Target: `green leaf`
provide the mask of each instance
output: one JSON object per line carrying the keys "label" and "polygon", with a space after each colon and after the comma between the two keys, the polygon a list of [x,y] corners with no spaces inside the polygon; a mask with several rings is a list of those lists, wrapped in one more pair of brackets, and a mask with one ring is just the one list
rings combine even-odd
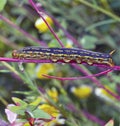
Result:
{"label": "green leaf", "polygon": [[117,47],[115,40],[110,36],[108,35],[106,35],[105,38],[107,42],[107,45],[108,43],[110,47],[111,45],[111,48],[116,49]]}
{"label": "green leaf", "polygon": [[14,97],[12,97],[12,100],[16,103],[14,104],[19,104],[19,106],[27,106],[28,104],[22,100],[18,98]]}
{"label": "green leaf", "polygon": [[38,109],[35,109],[32,113],[35,119],[36,118],[40,118],[47,119],[51,119],[51,116],[47,113],[42,110],[41,110],[37,108]]}
{"label": "green leaf", "polygon": [[38,96],[33,102],[28,105],[37,106],[40,104],[41,100],[40,96],[39,98]]}
{"label": "green leaf", "polygon": [[0,70],[0,73],[6,73],[10,72],[10,70]]}
{"label": "green leaf", "polygon": [[36,108],[36,106],[34,105],[28,105],[27,107],[27,111],[34,111]]}
{"label": "green leaf", "polygon": [[54,39],[50,41],[48,45],[50,47],[60,47],[60,45],[57,41],[57,40]]}
{"label": "green leaf", "polygon": [[19,106],[8,106],[8,109],[17,114],[21,115],[25,115],[25,113],[26,107],[21,106],[23,107]]}
{"label": "green leaf", "polygon": [[8,0],[0,0],[0,11],[2,11],[3,10],[5,5],[7,1]]}
{"label": "green leaf", "polygon": [[81,42],[83,48],[88,49],[94,49],[96,45],[95,46],[97,39],[97,38],[93,36],[87,35],[85,35],[80,42]]}

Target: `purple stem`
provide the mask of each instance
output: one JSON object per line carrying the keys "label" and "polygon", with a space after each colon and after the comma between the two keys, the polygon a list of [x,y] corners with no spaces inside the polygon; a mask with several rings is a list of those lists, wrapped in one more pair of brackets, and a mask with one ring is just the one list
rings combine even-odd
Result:
{"label": "purple stem", "polygon": [[84,110],[82,112],[87,119],[88,117],[88,119],[93,121],[94,122],[98,123],[100,126],[104,126],[105,124],[106,123],[102,120],[93,115],[88,112]]}
{"label": "purple stem", "polygon": [[[12,62],[16,62],[29,63],[54,63],[50,60],[38,60],[32,59],[34,60],[30,59],[31,60],[27,59],[29,60],[25,59],[20,59],[8,58],[0,57],[0,61]],[[91,80],[98,86],[102,88],[114,97],[118,100],[120,100],[120,96],[119,96],[116,94],[115,94],[106,88],[94,77],[90,77]],[[78,66],[74,64],[71,65],[73,66],[77,69],[83,72],[85,75],[90,76],[92,75],[90,74],[89,73]],[[118,68],[119,68],[120,71],[120,66],[116,66]],[[102,73],[103,75],[103,72]]]}
{"label": "purple stem", "polygon": [[51,15],[49,14],[43,9],[42,8],[41,6],[36,6],[39,7],[39,10],[47,15],[52,18],[52,19],[57,26],[61,29],[62,29],[62,30],[66,36],[68,38],[73,41],[74,44],[78,46],[77,47],[81,48],[82,47],[78,41],[65,29],[64,30],[64,26],[63,28],[60,23]]}
{"label": "purple stem", "polygon": [[[52,28],[51,26],[50,28],[50,26],[43,17],[40,12],[38,8],[34,3],[32,0],[29,0],[30,3],[35,9],[39,15],[43,20],[46,24],[50,30],[51,32],[55,37],[58,41],[62,48],[63,46],[64,48],[64,46],[61,41],[57,36]],[[91,77],[91,80],[98,86],[104,89],[110,94],[116,98],[118,100],[120,100],[120,96],[117,95],[105,88],[95,77]],[[89,76],[90,74],[78,66],[76,65],[71,65],[73,66],[84,73],[85,75]]]}
{"label": "purple stem", "polygon": [[62,29],[62,30],[66,36],[68,38],[73,41],[73,42],[77,47],[82,48],[82,47],[78,41],[65,29],[64,29],[58,21],[51,15],[46,12],[42,9],[40,8],[43,13],[44,13],[53,19],[54,23],[61,29]]}
{"label": "purple stem", "polygon": [[39,44],[41,44],[43,46],[47,45],[46,44],[37,39],[24,30],[19,27],[8,19],[2,15],[0,13],[0,19],[4,21],[8,24],[13,27],[19,31],[25,36],[38,43]]}
{"label": "purple stem", "polygon": [[74,104],[69,103],[68,105],[67,103],[67,109],[72,112],[75,113],[79,113],[80,115],[81,111],[82,111],[82,114],[88,119],[94,122],[95,122],[101,126],[104,126],[105,122],[94,115],[90,114],[89,112],[85,110],[80,110],[76,109]]}
{"label": "purple stem", "polygon": [[61,47],[65,47],[64,46],[62,42],[58,37],[56,33],[55,33],[53,29],[47,22],[42,15],[38,8],[32,0],[29,0],[29,2],[32,6],[32,8],[33,6],[36,11],[46,24],[51,32],[57,40],[61,46]]}
{"label": "purple stem", "polygon": [[107,73],[112,71],[112,69],[108,69],[108,70],[100,72],[101,73],[93,74],[88,76],[84,76],[80,77],[82,76],[78,77],[61,77],[51,76],[43,74],[44,77],[46,77],[50,78],[64,81],[67,80],[75,80],[84,79],[88,78],[95,77],[105,74],[107,74]]}
{"label": "purple stem", "polygon": [[57,20],[53,17],[52,18],[53,20],[60,29],[62,29],[66,36],[71,40],[72,40],[75,45],[77,45],[78,48],[82,48],[82,47],[78,41],[68,32],[63,28]]}
{"label": "purple stem", "polygon": [[[12,26],[21,32],[25,35],[27,36],[36,42],[41,43],[41,45],[45,44],[43,43],[29,34],[25,31],[17,26],[9,20],[0,14],[0,18],[6,22],[10,25]],[[48,60],[44,60],[46,61],[42,60],[22,60],[18,59],[6,58],[0,58],[0,61],[15,62],[21,62],[32,63],[30,62],[35,63],[50,63],[50,61]],[[32,0],[29,0],[29,1],[36,10],[37,12],[44,21],[50,30],[58,41],[63,48],[64,46],[60,40],[57,36],[54,31],[49,25],[44,18],[43,18],[38,9],[35,5]],[[96,83],[96,84],[104,89],[109,93],[115,97],[115,98],[120,99],[120,97],[114,94],[103,86],[95,77],[92,77],[91,80]],[[86,74],[88,77],[89,75],[89,73],[83,70],[83,69],[76,65],[72,65],[75,67],[79,70]],[[116,70],[120,70],[120,67],[118,66],[114,67]]]}
{"label": "purple stem", "polygon": [[0,57],[0,61],[11,62],[16,62],[29,63],[53,63],[49,60],[34,60],[36,59],[31,60],[27,59],[29,60],[25,59],[18,59],[10,58]]}
{"label": "purple stem", "polygon": [[[118,100],[120,100],[120,96],[112,92],[106,88],[104,88],[106,87],[102,85],[101,82],[94,77],[89,78],[98,86],[102,88],[111,95]],[[85,75],[89,76],[90,75],[91,77],[91,74],[90,74],[86,71],[82,69],[82,68],[78,66],[73,64],[75,68],[79,70],[80,71],[82,71]],[[120,66],[115,66],[111,69],[115,69],[114,68],[117,70],[119,69],[120,71]],[[117,68],[118,69],[116,69],[116,68]]]}

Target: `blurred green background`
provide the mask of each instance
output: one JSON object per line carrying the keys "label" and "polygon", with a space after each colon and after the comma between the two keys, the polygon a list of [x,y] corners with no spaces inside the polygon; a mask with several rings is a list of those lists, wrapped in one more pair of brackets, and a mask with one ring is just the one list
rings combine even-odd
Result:
{"label": "blurred green background", "polygon": [[[32,90],[31,85],[29,85],[29,81],[32,81],[32,83],[45,89],[50,89],[54,87],[58,90],[59,94],[58,98],[60,103],[64,106],[69,100],[73,102],[75,106],[81,110],[83,109],[87,110],[92,114],[100,118],[106,122],[108,122],[111,118],[115,120],[115,126],[120,124],[119,118],[120,112],[120,102],[118,101],[105,91],[99,91],[97,86],[89,79],[84,80],[68,81],[61,81],[43,78],[40,73],[50,74],[56,76],[68,77],[75,76],[84,76],[84,74],[77,69],[68,64],[55,64],[52,66],[46,66],[43,64],[23,64],[24,70],[27,75],[21,75],[23,74],[19,68],[17,63],[12,63],[6,64],[2,61],[0,64],[0,117],[6,119],[4,111],[6,105],[12,103],[11,97],[18,97],[22,99],[26,99],[33,96],[37,97],[38,94]],[[120,47],[119,49],[120,41],[120,1],[118,0],[57,0],[37,0],[38,6],[42,8],[43,12],[44,12],[50,16],[52,21],[51,26],[60,39],[66,47],[77,47],[94,51],[106,53],[110,53],[112,50],[116,50],[112,56],[113,60],[116,65],[120,65]],[[1,7],[1,15],[7,18],[22,29],[24,30],[50,47],[60,47],[57,41],[49,30],[49,29],[44,30],[44,24],[40,25],[40,29],[35,27],[35,23],[39,16],[26,0],[8,0],[5,5],[3,9]],[[11,57],[12,50],[17,49],[28,46],[42,46],[29,38],[29,36],[26,36],[14,27],[10,25],[4,20],[0,17],[0,57]],[[119,71],[113,71],[113,72],[103,76],[97,78],[98,81],[113,92],[120,95],[120,86]],[[82,119],[73,114],[72,118],[77,125],[96,126],[99,125],[86,119]],[[105,69],[102,68],[85,65],[80,65],[81,69],[88,72],[95,74]],[[86,86],[86,85],[92,89],[92,91],[89,95],[79,94],[83,90],[78,90],[77,95],[73,92],[72,94],[71,90],[74,86],[76,90],[77,89],[82,86]],[[69,36],[70,34],[79,44],[75,44]],[[16,70],[20,76],[14,75]],[[61,90],[65,90],[67,94],[66,96]],[[33,92],[28,94],[23,93],[21,92]],[[14,70],[10,69],[10,66],[14,68]],[[19,93],[15,93],[15,91],[19,91]],[[1,0],[0,4],[2,5],[2,0]],[[62,99],[63,96],[66,99]],[[65,31],[60,28],[62,27]],[[87,91],[85,89],[83,92]]]}

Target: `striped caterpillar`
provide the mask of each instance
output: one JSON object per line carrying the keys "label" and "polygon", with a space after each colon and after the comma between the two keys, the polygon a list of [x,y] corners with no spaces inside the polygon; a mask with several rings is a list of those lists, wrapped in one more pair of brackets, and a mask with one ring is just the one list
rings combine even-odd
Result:
{"label": "striped caterpillar", "polygon": [[12,54],[13,58],[20,59],[28,59],[45,60],[52,60],[50,61],[55,62],[72,63],[78,63],[76,64],[87,63],[89,65],[97,64],[106,65],[112,67],[114,66],[114,64],[111,56],[114,52],[114,50],[108,54],[104,53],[95,52],[87,50],[75,48],[46,48],[36,47],[30,46],[32,47],[26,47],[22,49],[18,50],[13,50]]}

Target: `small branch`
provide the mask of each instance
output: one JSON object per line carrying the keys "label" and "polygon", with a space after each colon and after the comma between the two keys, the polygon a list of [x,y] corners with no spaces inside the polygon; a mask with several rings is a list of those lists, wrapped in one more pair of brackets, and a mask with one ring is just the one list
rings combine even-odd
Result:
{"label": "small branch", "polygon": [[19,27],[7,18],[0,14],[0,19],[4,21],[11,26],[19,31],[25,36],[28,38],[29,38],[34,41],[37,42],[37,43],[43,45],[41,46],[45,46],[45,43],[44,43],[39,40],[35,38],[27,32]]}
{"label": "small branch", "polygon": [[61,47],[65,47],[64,46],[62,42],[58,37],[56,33],[55,33],[53,29],[47,22],[42,15],[38,8],[32,0],[29,0],[29,2],[32,6],[32,8],[33,6],[36,11],[46,24],[51,32],[57,40],[61,46]]}
{"label": "small branch", "polygon": [[1,42],[2,42],[8,46],[15,49],[19,49],[19,46],[16,44],[12,42],[8,39],[0,35],[0,38]]}
{"label": "small branch", "polygon": [[77,0],[87,6],[99,11],[102,12],[102,13],[107,15],[117,21],[120,22],[120,18],[116,15],[112,13],[111,12],[104,9],[96,5],[90,4],[92,3],[85,1],[87,0]]}
{"label": "small branch", "polygon": [[59,28],[63,31],[67,38],[69,38],[71,41],[72,39],[72,41],[77,47],[81,48],[82,47],[78,41],[65,29],[64,29],[58,21],[52,16],[51,16],[53,20]]}
{"label": "small branch", "polygon": [[84,110],[82,110],[83,115],[90,120],[99,124],[100,126],[104,126],[105,124],[106,123],[102,120],[98,118],[94,115],[89,113],[88,111]]}
{"label": "small branch", "polygon": [[100,72],[100,73],[86,76],[81,76],[83,77],[79,76],[81,77],[60,77],[52,76],[44,74],[42,75],[45,77],[59,80],[63,81],[68,80],[76,80],[85,79],[93,77],[96,77],[101,75],[106,74],[112,71],[112,69],[108,69],[108,70]]}
{"label": "small branch", "polygon": [[20,63],[18,62],[27,63],[53,63],[49,60],[38,60],[32,59],[34,60],[24,59],[18,59],[10,58],[0,57],[0,61],[11,62],[16,62]]}
{"label": "small branch", "polygon": [[[29,59],[25,60],[27,59],[18,59],[10,58],[0,57],[0,61],[13,62],[29,63],[54,63],[50,60],[40,60],[32,59],[33,60]],[[95,75],[90,75],[90,74],[75,64],[73,64],[74,67],[78,67],[75,69],[81,70],[80,69],[81,69],[85,75],[86,75],[98,86],[102,88],[114,97],[118,100],[120,100],[120,96],[117,95],[112,92],[106,88],[94,77]],[[110,69],[106,71],[104,71],[100,73],[96,74],[97,75],[95,76],[99,76],[99,75],[107,73],[113,70],[120,70],[120,66],[113,66],[115,67],[110,67]],[[83,78],[85,78],[84,76]],[[78,68],[79,67],[79,69]]]}

